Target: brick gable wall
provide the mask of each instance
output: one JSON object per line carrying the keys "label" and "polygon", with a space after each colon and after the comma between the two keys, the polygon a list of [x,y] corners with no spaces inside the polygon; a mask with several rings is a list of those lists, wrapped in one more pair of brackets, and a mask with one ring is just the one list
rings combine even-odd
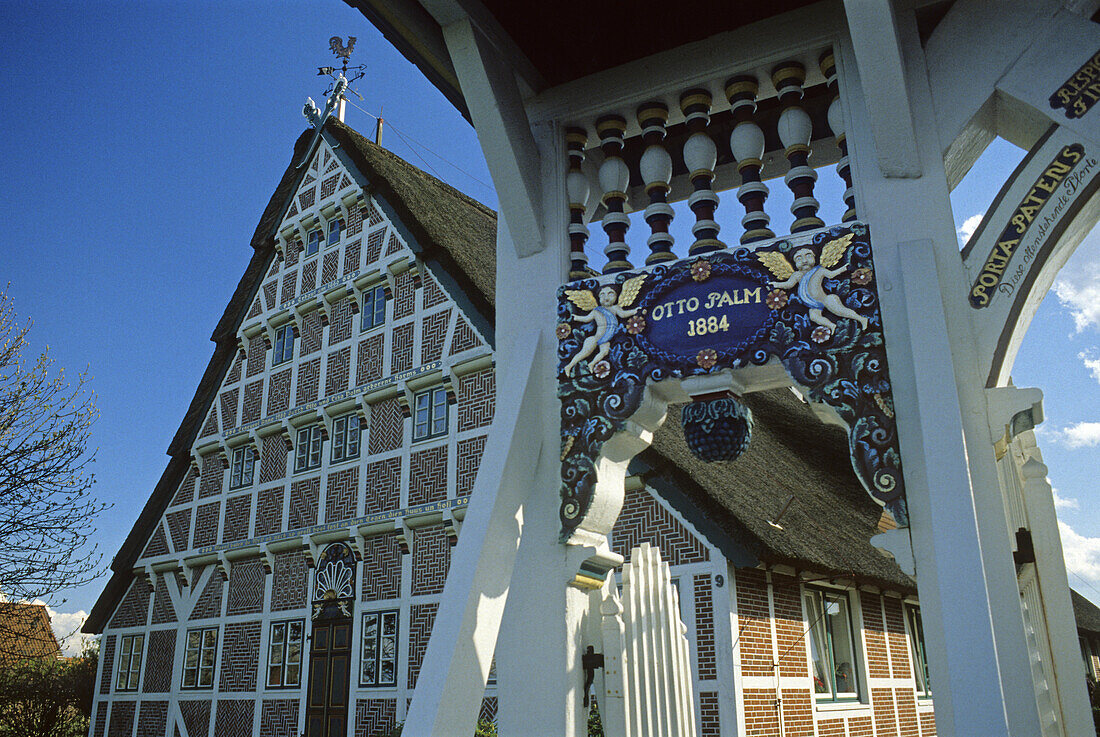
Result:
{"label": "brick gable wall", "polygon": [[477,473],[485,447],[487,436],[482,435],[458,441],[456,448],[457,461],[456,474],[456,494],[460,497],[468,495],[472,490],[475,482]]}
{"label": "brick gable wall", "polygon": [[166,693],[171,690],[172,678],[174,671],[174,658],[176,635],[176,630],[155,630],[148,633],[148,644],[142,688],[144,693]]}
{"label": "brick gable wall", "polygon": [[276,554],[273,569],[272,591],[270,607],[271,611],[286,611],[305,607],[308,602],[308,574],[309,568],[307,556],[304,551],[291,551]]}
{"label": "brick gable wall", "polygon": [[262,609],[265,586],[265,576],[263,564],[260,560],[237,561],[232,564],[228,587],[227,615],[232,615],[252,613],[260,613]]}
{"label": "brick gable wall", "polygon": [[707,561],[709,557],[706,547],[643,487],[626,491],[622,510],[611,533],[611,549],[627,558],[633,548],[645,542],[649,542],[660,549],[663,559],[671,565],[677,565]]}
{"label": "brick gable wall", "polygon": [[319,476],[297,481],[291,484],[288,529],[292,530],[312,525],[317,523],[320,482]]}
{"label": "brick gable wall", "polygon": [[[220,690],[224,692],[239,692],[252,691],[256,689],[261,628],[260,622],[225,623],[223,638],[223,649],[221,660]],[[249,723],[249,734],[251,734],[251,717]]]}
{"label": "brick gable wall", "polygon": [[361,601],[369,601],[398,598],[400,594],[401,572],[401,563],[402,557],[396,533],[388,533],[383,535],[373,536],[365,540],[362,570]]}
{"label": "brick gable wall", "polygon": [[214,732],[215,737],[252,737],[252,729],[254,710],[254,700],[236,700],[218,699],[217,704]]}
{"label": "brick gable wall", "polygon": [[282,527],[284,488],[280,486],[275,488],[260,491],[257,496],[257,507],[255,527],[255,535],[260,536],[280,531]]}
{"label": "brick gable wall", "polygon": [[408,668],[408,687],[414,689],[438,608],[438,604],[434,603],[414,605],[410,607],[410,630]]}
{"label": "brick gable wall", "polygon": [[442,592],[449,567],[451,555],[451,549],[444,526],[440,525],[415,529],[413,534],[412,549],[413,561],[411,595],[435,594]]}
{"label": "brick gable wall", "polygon": [[359,342],[357,352],[356,384],[359,385],[382,378],[383,344],[384,337],[381,333],[369,337]]}
{"label": "brick gable wall", "polygon": [[461,432],[489,425],[492,420],[495,407],[495,371],[490,368],[461,377],[458,382],[457,392],[458,410],[458,431]]}
{"label": "brick gable wall", "polygon": [[410,458],[409,505],[413,506],[446,499],[447,485],[447,446],[438,446],[411,454]]}
{"label": "brick gable wall", "polygon": [[356,515],[358,491],[359,469],[357,465],[328,475],[326,492],[325,509],[325,521],[329,522],[350,519]]}
{"label": "brick gable wall", "polygon": [[371,455],[395,450],[401,447],[403,440],[403,427],[404,419],[398,399],[394,397],[371,405],[368,438],[368,450]]}
{"label": "brick gable wall", "polygon": [[129,589],[117,608],[109,624],[110,628],[119,628],[146,625],[152,590],[148,582],[143,578],[134,578],[131,583]]}

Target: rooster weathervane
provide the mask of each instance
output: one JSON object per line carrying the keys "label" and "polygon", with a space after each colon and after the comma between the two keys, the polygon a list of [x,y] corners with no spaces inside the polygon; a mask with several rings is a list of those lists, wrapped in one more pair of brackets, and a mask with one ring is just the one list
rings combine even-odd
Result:
{"label": "rooster weathervane", "polygon": [[366,66],[361,64],[349,68],[348,63],[358,38],[349,35],[346,46],[340,36],[334,36],[329,39],[329,45],[332,52],[337,58],[342,60],[342,66],[339,70],[332,66],[326,66],[318,67],[318,76],[328,76],[333,79],[333,83],[326,89],[324,94],[328,95],[334,88],[337,79],[342,76],[351,84],[366,75]]}

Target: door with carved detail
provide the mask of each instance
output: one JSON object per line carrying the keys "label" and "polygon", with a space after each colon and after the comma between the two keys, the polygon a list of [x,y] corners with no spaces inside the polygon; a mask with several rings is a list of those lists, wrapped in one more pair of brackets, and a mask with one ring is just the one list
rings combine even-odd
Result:
{"label": "door with carved detail", "polygon": [[349,547],[341,542],[327,547],[318,561],[313,596],[308,676],[306,722],[306,737],[343,737],[347,734],[352,640],[352,611],[354,600],[355,559]]}

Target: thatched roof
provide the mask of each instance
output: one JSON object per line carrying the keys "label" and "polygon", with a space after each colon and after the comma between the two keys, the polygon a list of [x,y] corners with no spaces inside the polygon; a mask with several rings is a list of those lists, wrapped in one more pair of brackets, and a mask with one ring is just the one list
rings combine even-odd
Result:
{"label": "thatched roof", "polygon": [[1072,589],[1070,590],[1075,619],[1078,630],[1100,636],[1100,609],[1094,604],[1076,591]]}

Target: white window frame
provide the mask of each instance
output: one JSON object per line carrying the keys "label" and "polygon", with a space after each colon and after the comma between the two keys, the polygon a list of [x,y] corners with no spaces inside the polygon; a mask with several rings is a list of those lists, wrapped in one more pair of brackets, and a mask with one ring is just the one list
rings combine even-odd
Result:
{"label": "white window frame", "polygon": [[360,419],[357,414],[351,413],[334,419],[333,423],[330,456],[331,462],[336,463],[359,458],[361,454],[361,430]]}
{"label": "white window frame", "polygon": [[251,446],[246,445],[232,450],[232,458],[229,490],[233,490],[248,487],[253,484],[256,457]]}
{"label": "white window frame", "polygon": [[[829,676],[829,692],[817,693],[815,685],[815,702],[820,703],[859,703],[863,695],[862,662],[862,647],[857,635],[858,629],[853,600],[848,591],[806,586],[803,590],[802,599],[807,621],[807,646],[812,679],[817,677],[812,670],[814,666],[814,644],[821,640]],[[836,682],[837,678],[836,649],[834,641],[836,634],[829,625],[832,621],[826,617],[827,605],[843,600],[847,610],[847,634],[851,656],[854,662],[850,662],[851,678],[854,682],[854,691],[838,691]],[[815,598],[822,614],[816,617],[814,607],[809,605],[808,598]]]}
{"label": "white window frame", "polygon": [[293,331],[293,325],[288,323],[275,329],[275,338],[272,359],[272,367],[281,364],[293,360],[295,339]]}
{"label": "white window frame", "polygon": [[[338,218],[329,222],[326,240],[326,248],[331,247],[338,244],[342,237],[345,226],[343,218]],[[333,234],[335,228],[336,236],[333,240]]]}
{"label": "white window frame", "polygon": [[[398,655],[399,645],[399,609],[379,610],[364,612],[362,616],[359,686],[363,688],[376,688],[395,687],[398,681],[397,674],[399,663]],[[383,680],[382,675],[382,666],[387,660],[392,664],[391,678]],[[367,671],[369,666],[374,666],[374,679],[368,677]],[[387,633],[385,627],[392,624],[392,632]],[[376,624],[372,630],[368,625],[372,620]],[[384,645],[389,642],[389,652]]]}
{"label": "white window frame", "polygon": [[322,464],[322,452],[323,444],[322,429],[320,425],[313,425],[298,430],[295,446],[295,461],[294,472],[298,473],[318,469]]}
{"label": "white window frame", "polygon": [[367,288],[363,293],[363,302],[361,314],[360,332],[366,332],[382,326],[386,323],[386,302],[385,285],[381,285]]}
{"label": "white window frame", "polygon": [[144,644],[144,634],[121,635],[116,682],[116,691],[138,691],[139,685]]}
{"label": "white window frame", "polygon": [[[218,627],[207,627],[187,630],[185,644],[181,685],[181,690],[212,690],[214,685],[214,675],[216,663],[218,639]],[[194,681],[188,684],[188,675],[193,673]],[[190,665],[189,660],[194,653],[194,664]]]}
{"label": "white window frame", "polygon": [[447,434],[449,422],[449,406],[445,387],[439,385],[414,394],[413,413],[413,443],[440,437]]}
{"label": "white window frame", "polygon": [[[270,623],[269,632],[267,676],[266,684],[268,688],[296,688],[301,686],[302,667],[305,635],[305,619],[295,619],[274,621]],[[293,637],[294,625],[297,625],[297,638]],[[291,678],[292,667],[295,675]],[[273,677],[277,672],[277,677]],[[297,648],[293,649],[294,644]]]}
{"label": "white window frame", "polygon": [[910,640],[910,651],[916,688],[917,697],[921,699],[932,699],[933,695],[930,684],[929,671],[923,631],[923,624],[919,605],[905,603],[903,607]]}
{"label": "white window frame", "polygon": [[305,257],[310,257],[317,254],[321,249],[321,244],[326,240],[324,231],[320,228],[313,228],[307,235],[307,240],[305,248]]}

